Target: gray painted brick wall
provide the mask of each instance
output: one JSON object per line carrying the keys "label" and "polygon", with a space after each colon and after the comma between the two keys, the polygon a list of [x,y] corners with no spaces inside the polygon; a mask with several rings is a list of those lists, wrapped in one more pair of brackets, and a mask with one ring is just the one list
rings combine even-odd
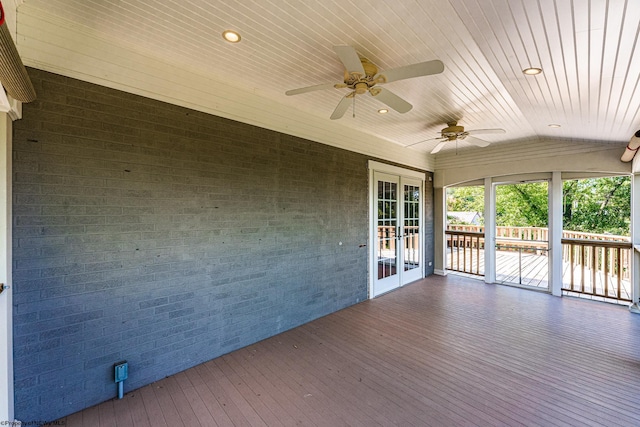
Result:
{"label": "gray painted brick wall", "polygon": [[[125,392],[366,299],[368,248],[358,246],[368,241],[368,176],[366,156],[41,71],[29,70],[39,97],[36,102],[24,105],[23,119],[14,123],[13,239],[15,400],[17,420],[51,420],[116,396],[112,364],[125,358],[130,364]],[[425,203],[430,216],[432,190],[427,191]],[[434,232],[427,226],[427,248]]]}
{"label": "gray painted brick wall", "polygon": [[434,210],[435,208],[433,202],[434,193],[433,182],[433,173],[429,172],[425,174],[427,178],[424,183],[424,192],[425,196],[424,207],[424,232],[424,248],[426,256],[425,263],[425,276],[429,276],[433,274],[435,269],[434,262],[435,247],[434,242]]}

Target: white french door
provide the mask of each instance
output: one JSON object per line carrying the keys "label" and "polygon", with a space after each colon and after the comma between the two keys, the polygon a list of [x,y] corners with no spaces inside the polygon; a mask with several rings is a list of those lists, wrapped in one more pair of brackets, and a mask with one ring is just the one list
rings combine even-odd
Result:
{"label": "white french door", "polygon": [[372,276],[371,297],[377,296],[419,279],[423,277],[422,220],[423,215],[422,202],[423,180],[414,177],[395,174],[374,170],[372,176],[372,210],[371,215],[373,251],[372,256]]}

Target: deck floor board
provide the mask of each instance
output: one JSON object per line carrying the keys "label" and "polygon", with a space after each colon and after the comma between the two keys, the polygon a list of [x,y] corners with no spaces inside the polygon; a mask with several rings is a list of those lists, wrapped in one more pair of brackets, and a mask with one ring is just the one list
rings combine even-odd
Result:
{"label": "deck floor board", "polygon": [[640,387],[640,318],[622,306],[572,298],[557,298],[545,293],[498,285],[486,285],[482,281],[455,275],[444,277],[429,277],[370,301],[366,301],[226,355],[126,394],[123,401],[109,401],[64,418],[67,427],[85,426],[110,427],[162,425],[243,426],[301,425],[306,426],[373,426],[377,425],[434,426],[639,426]]}

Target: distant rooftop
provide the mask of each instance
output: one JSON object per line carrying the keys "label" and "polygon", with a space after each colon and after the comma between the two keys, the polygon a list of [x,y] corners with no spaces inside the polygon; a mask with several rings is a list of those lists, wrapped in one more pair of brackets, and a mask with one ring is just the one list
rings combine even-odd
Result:
{"label": "distant rooftop", "polygon": [[467,224],[479,225],[482,217],[479,212],[469,212],[451,211],[447,211],[447,218],[455,219],[458,223],[459,222]]}

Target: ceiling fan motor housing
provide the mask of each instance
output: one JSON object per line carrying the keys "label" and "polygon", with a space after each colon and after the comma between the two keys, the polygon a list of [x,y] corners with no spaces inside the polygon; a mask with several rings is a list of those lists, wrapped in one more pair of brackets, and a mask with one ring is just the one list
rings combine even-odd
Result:
{"label": "ceiling fan motor housing", "polygon": [[451,140],[453,139],[460,138],[463,134],[466,136],[463,126],[458,126],[456,122],[449,122],[447,127],[441,130],[441,134],[443,138],[447,138]]}
{"label": "ceiling fan motor housing", "polygon": [[354,89],[357,94],[363,94],[367,92],[369,88],[369,85],[365,82],[359,82],[354,85]]}
{"label": "ceiling fan motor housing", "polygon": [[366,76],[372,78],[377,74],[378,74],[378,68],[373,64],[366,59],[362,58],[360,58],[360,60],[362,64]]}
{"label": "ceiling fan motor housing", "polygon": [[365,93],[371,87],[380,82],[374,79],[378,72],[378,70],[376,66],[364,58],[360,58],[360,61],[365,72],[365,74],[350,72],[347,70],[344,71],[344,83],[350,88],[356,91],[356,93],[361,94]]}

